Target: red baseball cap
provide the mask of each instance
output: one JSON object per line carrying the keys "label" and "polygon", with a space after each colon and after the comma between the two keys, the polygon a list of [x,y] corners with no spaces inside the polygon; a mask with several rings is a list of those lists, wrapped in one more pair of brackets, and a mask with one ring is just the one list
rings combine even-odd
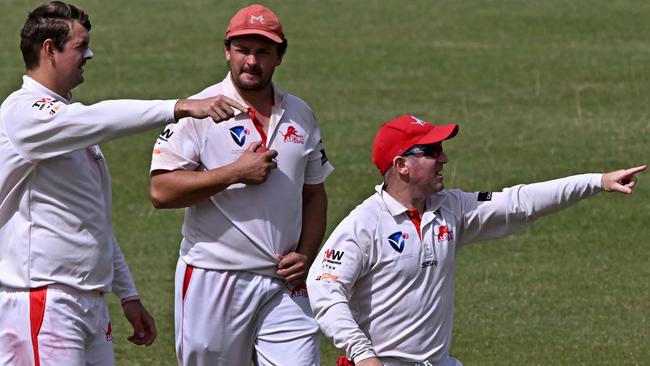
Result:
{"label": "red baseball cap", "polygon": [[267,38],[277,43],[282,43],[285,38],[279,19],[270,9],[258,4],[254,4],[239,10],[232,18],[229,23],[226,31],[225,38],[227,40],[237,36],[250,35],[259,35]]}
{"label": "red baseball cap", "polygon": [[452,124],[435,126],[418,118],[411,115],[403,115],[382,125],[379,130],[374,141],[372,157],[372,161],[377,167],[382,175],[392,166],[394,157],[401,155],[414,145],[423,145],[436,143],[448,139],[452,138],[457,134],[459,129],[457,124]]}

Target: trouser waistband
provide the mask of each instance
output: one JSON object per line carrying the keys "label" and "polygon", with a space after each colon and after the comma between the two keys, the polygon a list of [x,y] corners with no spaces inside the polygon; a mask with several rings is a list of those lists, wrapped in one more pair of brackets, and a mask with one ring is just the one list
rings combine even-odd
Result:
{"label": "trouser waistband", "polygon": [[422,362],[414,362],[404,361],[396,358],[386,357],[379,357],[380,361],[386,366],[445,366],[450,359],[449,355],[435,361],[426,360]]}

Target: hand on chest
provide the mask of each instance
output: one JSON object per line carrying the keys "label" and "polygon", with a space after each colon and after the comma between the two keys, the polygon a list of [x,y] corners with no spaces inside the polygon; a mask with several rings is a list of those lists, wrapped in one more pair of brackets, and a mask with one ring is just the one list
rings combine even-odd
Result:
{"label": "hand on chest", "polygon": [[252,120],[247,115],[241,114],[245,117],[239,118],[235,117],[229,121],[214,126],[207,137],[205,147],[201,153],[201,162],[208,168],[216,167],[231,163],[238,159],[245,150],[252,144],[258,142],[262,143],[261,151],[268,149],[276,150],[278,154],[278,162],[288,162],[301,161],[308,153],[308,136],[309,132],[302,123],[294,119],[282,117],[278,122],[272,118],[265,126]]}

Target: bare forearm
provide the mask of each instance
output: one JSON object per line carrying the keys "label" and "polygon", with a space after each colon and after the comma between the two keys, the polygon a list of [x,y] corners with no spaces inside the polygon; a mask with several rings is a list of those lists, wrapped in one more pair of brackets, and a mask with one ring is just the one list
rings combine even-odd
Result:
{"label": "bare forearm", "polygon": [[327,197],[323,184],[321,184],[313,187],[306,188],[303,193],[303,215],[302,230],[297,252],[307,256],[310,265],[316,256],[324,235],[326,227]]}
{"label": "bare forearm", "polygon": [[207,171],[167,171],[159,173],[154,172],[151,181],[150,197],[155,208],[180,208],[190,206],[200,201],[204,200],[225,189],[230,185],[237,182],[237,176],[233,164]]}

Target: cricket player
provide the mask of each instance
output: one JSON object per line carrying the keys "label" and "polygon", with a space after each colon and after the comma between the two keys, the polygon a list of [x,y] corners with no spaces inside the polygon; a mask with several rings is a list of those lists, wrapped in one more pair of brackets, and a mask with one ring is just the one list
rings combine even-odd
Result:
{"label": "cricket player", "polygon": [[103,294],[113,291],[121,300],[125,315],[135,331],[128,339],[138,345],[150,345],[156,337],[155,323],[140,301],[133,280],[112,230],[110,180],[104,157],[97,144],[148,129],[159,128],[180,118],[191,116],[202,118],[210,116],[217,121],[228,117],[237,103],[223,99],[151,101],[119,100],[103,102],[88,106],[72,102],[71,90],[83,81],[84,65],[94,56],[89,47],[91,23],[86,12],[72,5],[57,1],[42,5],[30,12],[21,33],[21,49],[26,67],[22,87],[10,95],[0,106],[0,265],[0,365],[114,365],[114,360],[110,319]]}
{"label": "cricket player", "polygon": [[644,170],[646,166],[600,174],[583,174],[545,182],[511,187],[499,192],[465,192],[458,190],[444,190],[442,169],[449,159],[443,150],[442,142],[457,135],[458,126],[454,124],[436,126],[406,114],[381,126],[375,138],[372,159],[385,181],[376,187],[376,193],[355,208],[338,226],[327,240],[310,271],[307,282],[311,305],[321,329],[357,366],[410,365],[461,366],[460,362],[449,355],[454,315],[455,260],[457,251],[464,244],[503,237],[522,229],[539,218],[572,205],[603,190],[630,193],[636,182],[635,174]]}
{"label": "cricket player", "polygon": [[207,124],[195,118],[187,118],[165,130],[154,147],[151,171],[151,198],[156,207],[186,207],[179,261],[176,269],[175,312],[176,347],[179,364],[186,365],[250,366],[252,360],[256,365],[319,365],[319,330],[310,309],[304,282],[309,267],[318,250],[325,231],[327,198],[323,183],[333,169],[325,154],[318,123],[312,111],[304,101],[276,87],[272,82],[273,71],[281,64],[287,44],[279,19],[272,11],[260,5],[251,5],[238,11],[230,21],[225,34],[224,51],[230,69],[224,80],[201,91],[194,97],[201,98],[223,95],[247,107],[246,111],[220,124]]}

